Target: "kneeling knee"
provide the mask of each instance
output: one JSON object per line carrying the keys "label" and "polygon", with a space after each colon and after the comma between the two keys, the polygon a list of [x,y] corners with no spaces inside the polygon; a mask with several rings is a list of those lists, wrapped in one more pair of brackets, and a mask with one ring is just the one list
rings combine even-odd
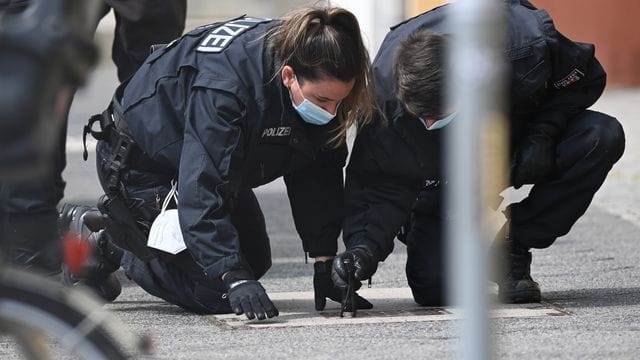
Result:
{"label": "kneeling knee", "polygon": [[614,162],[618,160],[621,157],[625,147],[625,135],[622,126],[615,117],[606,117],[600,122],[592,126],[592,135],[597,148]]}
{"label": "kneeling knee", "polygon": [[432,274],[425,276],[421,276],[407,269],[407,276],[408,284],[411,289],[415,302],[423,306],[440,306],[444,305],[444,296],[445,292],[444,283],[441,274],[434,276]]}
{"label": "kneeling knee", "polygon": [[420,286],[415,284],[410,286],[414,300],[418,304],[422,306],[442,306],[446,305],[445,300],[445,291],[444,287],[440,284],[428,286]]}

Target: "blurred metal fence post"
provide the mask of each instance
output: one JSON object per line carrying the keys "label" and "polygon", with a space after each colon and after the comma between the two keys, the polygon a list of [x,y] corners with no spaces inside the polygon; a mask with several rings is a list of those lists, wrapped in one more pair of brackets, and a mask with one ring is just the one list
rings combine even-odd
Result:
{"label": "blurred metal fence post", "polygon": [[[503,0],[459,0],[453,3],[449,26],[452,30],[453,37],[448,55],[451,72],[448,83],[449,104],[460,111],[445,141],[445,173],[448,184],[445,188],[447,211],[455,221],[448,221],[445,228],[448,251],[448,294],[452,304],[462,310],[463,317],[460,323],[460,341],[457,353],[461,359],[486,359],[490,357],[490,337],[488,331],[488,292],[487,249],[489,232],[484,221],[483,210],[486,206],[485,195],[497,189],[487,189],[487,184],[499,183],[487,176],[486,150],[483,146],[487,129],[493,123],[503,123],[500,108],[503,99],[502,92],[504,64],[502,57],[504,51]],[[490,174],[503,178],[502,159],[494,159],[491,166],[497,167]]]}

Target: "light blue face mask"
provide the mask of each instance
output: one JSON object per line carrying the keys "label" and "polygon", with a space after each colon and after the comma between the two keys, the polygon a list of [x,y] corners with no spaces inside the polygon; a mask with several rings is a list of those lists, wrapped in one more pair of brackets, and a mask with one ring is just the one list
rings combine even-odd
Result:
{"label": "light blue face mask", "polygon": [[441,129],[448,125],[457,116],[457,112],[455,112],[451,114],[442,119],[435,121],[431,126],[427,126],[425,121],[422,119],[420,119],[425,128],[430,131],[433,130]]}
{"label": "light blue face mask", "polygon": [[[302,118],[306,122],[310,124],[317,125],[325,125],[331,121],[336,115],[329,112],[317,105],[307,99],[301,94],[303,101],[300,105],[296,106],[290,93],[291,102],[294,108]],[[296,82],[298,82],[297,77],[296,78]],[[336,108],[336,114],[337,112],[337,106]]]}

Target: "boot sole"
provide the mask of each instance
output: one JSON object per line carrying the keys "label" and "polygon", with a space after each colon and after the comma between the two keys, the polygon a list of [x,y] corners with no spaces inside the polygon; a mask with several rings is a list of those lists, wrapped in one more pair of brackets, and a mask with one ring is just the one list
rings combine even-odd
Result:
{"label": "boot sole", "polygon": [[541,293],[539,290],[535,290],[531,289],[532,290],[528,290],[516,291],[508,293],[499,293],[500,300],[504,303],[512,303],[516,304],[527,303],[541,303]]}

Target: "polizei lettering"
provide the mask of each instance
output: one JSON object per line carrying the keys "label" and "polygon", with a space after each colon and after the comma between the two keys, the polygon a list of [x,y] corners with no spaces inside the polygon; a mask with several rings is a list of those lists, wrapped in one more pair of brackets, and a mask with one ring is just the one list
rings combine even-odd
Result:
{"label": "polizei lettering", "polygon": [[262,138],[269,137],[282,137],[289,136],[291,132],[291,128],[289,127],[275,127],[273,128],[268,128],[264,129],[262,134]]}
{"label": "polizei lettering", "polygon": [[247,30],[254,27],[260,23],[268,21],[271,19],[245,17],[240,19],[234,20],[220,25],[211,30],[201,43],[197,49],[197,51],[202,52],[217,53],[221,51],[238,36]]}

